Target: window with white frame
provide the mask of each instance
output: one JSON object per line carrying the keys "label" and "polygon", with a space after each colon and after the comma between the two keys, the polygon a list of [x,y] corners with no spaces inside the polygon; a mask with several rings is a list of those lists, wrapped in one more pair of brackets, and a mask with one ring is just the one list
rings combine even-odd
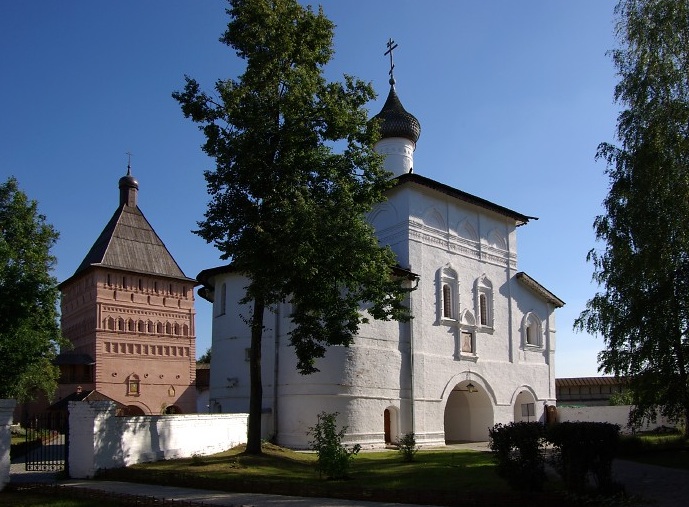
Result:
{"label": "window with white frame", "polygon": [[478,318],[478,322],[481,327],[488,328],[493,328],[493,284],[484,274],[476,280],[476,292],[477,300],[476,311]]}
{"label": "window with white frame", "polygon": [[523,342],[526,347],[542,347],[542,328],[540,320],[534,313],[530,312],[524,316],[522,327],[522,332]]}
{"label": "window with white frame", "polygon": [[459,309],[458,300],[459,290],[458,277],[456,271],[449,267],[445,267],[439,271],[438,282],[439,287],[438,294],[438,313],[439,321],[451,321],[456,322]]}

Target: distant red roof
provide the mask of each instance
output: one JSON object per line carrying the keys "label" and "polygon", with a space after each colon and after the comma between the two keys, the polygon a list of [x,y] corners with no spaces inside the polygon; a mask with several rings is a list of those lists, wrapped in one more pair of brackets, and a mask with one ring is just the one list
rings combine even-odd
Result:
{"label": "distant red roof", "polygon": [[623,377],[610,377],[603,376],[599,377],[588,377],[566,378],[555,378],[556,387],[569,387],[588,386],[611,385],[615,385],[626,384],[626,379]]}

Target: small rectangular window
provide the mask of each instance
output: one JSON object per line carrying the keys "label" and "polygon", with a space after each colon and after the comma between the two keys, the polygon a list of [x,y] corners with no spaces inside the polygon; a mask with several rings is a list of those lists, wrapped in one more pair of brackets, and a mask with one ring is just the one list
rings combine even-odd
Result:
{"label": "small rectangular window", "polygon": [[535,405],[536,404],[532,403],[521,404],[522,416],[523,417],[534,417],[535,415]]}

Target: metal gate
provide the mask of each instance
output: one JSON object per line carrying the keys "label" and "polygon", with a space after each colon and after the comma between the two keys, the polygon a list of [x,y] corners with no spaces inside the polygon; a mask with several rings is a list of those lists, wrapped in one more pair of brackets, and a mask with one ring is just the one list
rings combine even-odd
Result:
{"label": "metal gate", "polygon": [[26,442],[27,448],[25,466],[26,471],[39,472],[54,472],[67,470],[68,454],[68,413],[64,411],[52,411],[33,416],[26,426]]}

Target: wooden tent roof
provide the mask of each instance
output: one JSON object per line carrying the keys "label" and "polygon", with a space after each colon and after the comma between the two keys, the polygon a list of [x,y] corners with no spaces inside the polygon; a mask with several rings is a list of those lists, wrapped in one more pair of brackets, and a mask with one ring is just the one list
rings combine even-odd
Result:
{"label": "wooden tent roof", "polygon": [[[145,274],[192,281],[183,272],[134,201],[127,202],[121,197],[119,206],[75,272],[69,280],[92,267],[101,267]],[[69,281],[65,280],[61,285]]]}

